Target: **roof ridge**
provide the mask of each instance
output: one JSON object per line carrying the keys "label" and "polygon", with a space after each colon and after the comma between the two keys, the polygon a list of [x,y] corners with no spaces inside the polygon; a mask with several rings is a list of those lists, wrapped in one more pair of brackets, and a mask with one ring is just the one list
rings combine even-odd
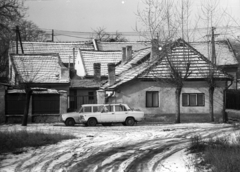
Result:
{"label": "roof ridge", "polygon": [[59,56],[59,53],[36,53],[24,54],[20,54],[10,53],[11,57],[12,55],[15,56],[38,56],[36,55],[41,56]]}
{"label": "roof ridge", "polygon": [[[29,43],[34,44],[32,43],[45,44],[81,44],[79,43],[84,44],[92,44],[92,42],[87,42],[81,41],[83,42],[79,41],[81,42],[53,42],[39,41],[23,41],[21,42],[26,44]],[[15,42],[16,41],[12,41],[11,43]]]}

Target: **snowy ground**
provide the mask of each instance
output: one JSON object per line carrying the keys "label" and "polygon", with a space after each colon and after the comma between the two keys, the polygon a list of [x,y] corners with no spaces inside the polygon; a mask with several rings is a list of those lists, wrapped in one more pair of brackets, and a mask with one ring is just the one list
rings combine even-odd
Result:
{"label": "snowy ground", "polygon": [[[196,135],[200,135],[204,137],[217,137],[233,135],[239,134],[240,131],[231,125],[225,124],[191,123],[193,124],[170,124],[166,125],[158,124],[149,124],[136,126],[132,127],[120,126],[102,127],[104,126],[90,127],[77,126],[73,127],[66,127],[62,125],[38,124],[31,124],[26,129],[31,131],[56,132],[68,133],[75,135],[77,139],[63,141],[55,145],[44,146],[37,149],[29,149],[25,152],[20,154],[9,154],[0,156],[0,172],[15,171],[34,171],[38,172],[53,171],[65,171],[98,172],[102,171],[111,172],[153,172],[157,171],[166,172],[193,172],[194,168],[192,164],[192,156],[186,152],[191,136]],[[1,125],[0,130],[24,130],[25,128],[19,125]]]}

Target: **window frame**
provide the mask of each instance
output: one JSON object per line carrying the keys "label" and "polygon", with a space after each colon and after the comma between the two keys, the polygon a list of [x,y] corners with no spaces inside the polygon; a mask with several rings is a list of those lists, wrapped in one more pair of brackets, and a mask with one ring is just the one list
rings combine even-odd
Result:
{"label": "window frame", "polygon": [[[146,108],[158,108],[159,106],[159,91],[146,91],[146,97],[145,99],[146,103],[145,101]],[[148,94],[152,94],[152,105],[150,106],[148,106],[148,95],[147,97]],[[157,99],[158,103],[157,101],[157,106],[154,106],[154,102],[153,104],[154,100],[153,95],[154,94],[157,93]]]}
{"label": "window frame", "polygon": [[[205,93],[182,93],[182,105],[184,107],[201,107],[205,106]],[[191,105],[190,100],[190,96],[192,95],[196,95],[196,105]],[[201,94],[203,98],[202,102],[204,103],[200,104],[199,104],[198,100],[198,96],[200,96]],[[188,96],[187,97],[187,105],[184,104],[185,101],[183,99],[184,99],[184,95]]]}

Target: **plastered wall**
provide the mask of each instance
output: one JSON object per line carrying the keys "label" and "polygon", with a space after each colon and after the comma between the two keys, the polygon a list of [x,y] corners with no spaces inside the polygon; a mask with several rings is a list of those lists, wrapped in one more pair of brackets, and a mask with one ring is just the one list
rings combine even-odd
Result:
{"label": "plastered wall", "polygon": [[[123,85],[116,90],[115,96],[109,99],[109,103],[127,103],[130,107],[141,110],[145,112],[145,114],[171,114],[175,113],[175,92],[176,88],[171,85],[167,83],[157,82],[150,82],[135,80],[130,82]],[[180,101],[181,113],[209,113],[209,98],[208,87],[207,82],[201,81],[197,82],[189,82],[185,83],[182,89],[182,93],[205,93],[205,106],[199,106],[191,107],[193,106],[185,107],[182,106],[182,95],[181,93]],[[214,93],[214,113],[221,113],[223,105],[223,83],[219,82],[216,87]],[[146,107],[146,91],[159,91],[159,107],[150,108]]]}

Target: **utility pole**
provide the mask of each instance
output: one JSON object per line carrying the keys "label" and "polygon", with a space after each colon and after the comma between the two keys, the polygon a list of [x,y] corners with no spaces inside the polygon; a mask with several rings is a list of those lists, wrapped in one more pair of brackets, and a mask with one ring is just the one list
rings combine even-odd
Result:
{"label": "utility pole", "polygon": [[216,58],[215,45],[215,39],[214,30],[217,28],[213,27],[212,28],[212,33],[211,38],[212,36],[211,40],[212,48],[212,54],[211,59],[212,63],[216,65]]}
{"label": "utility pole", "polygon": [[16,54],[18,54],[18,40],[19,38],[21,49],[23,55],[24,53],[22,42],[20,33],[19,26],[16,26]]}
{"label": "utility pole", "polygon": [[22,43],[20,31],[18,26],[17,25],[17,29],[20,42],[22,53],[23,55],[24,53],[23,47]]}

